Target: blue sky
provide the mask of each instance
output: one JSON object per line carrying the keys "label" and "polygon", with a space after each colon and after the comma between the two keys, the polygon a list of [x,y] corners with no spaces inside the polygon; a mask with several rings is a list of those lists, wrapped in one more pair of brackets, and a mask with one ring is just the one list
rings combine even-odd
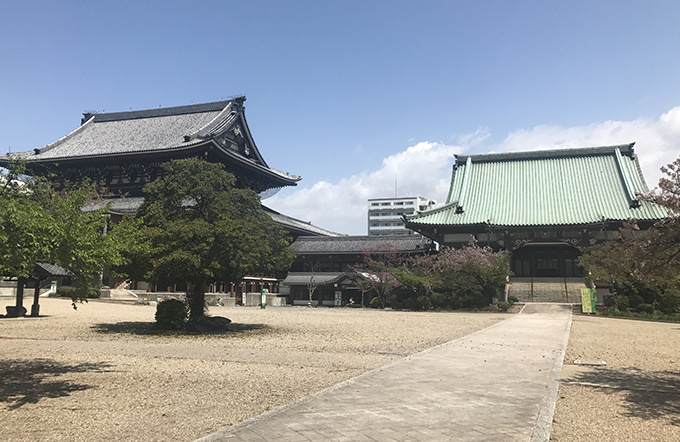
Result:
{"label": "blue sky", "polygon": [[76,129],[83,111],[122,111],[214,101],[236,94],[247,95],[246,114],[257,145],[270,166],[303,176],[297,188],[283,190],[265,203],[285,213],[343,233],[366,233],[366,198],[392,196],[396,179],[398,193],[445,199],[454,154],[627,143],[634,141],[649,184],[658,181],[658,167],[676,158],[680,152],[680,1],[514,1],[193,1],[41,2],[4,0],[0,5],[0,152],[27,150],[47,144]]}

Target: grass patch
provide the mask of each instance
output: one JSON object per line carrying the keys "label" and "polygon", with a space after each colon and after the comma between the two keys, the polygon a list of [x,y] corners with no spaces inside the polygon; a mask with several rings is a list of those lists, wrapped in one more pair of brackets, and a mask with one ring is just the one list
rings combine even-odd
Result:
{"label": "grass patch", "polygon": [[658,322],[672,322],[676,323],[680,322],[680,317],[676,314],[671,315],[659,313],[648,313],[624,311],[619,311],[611,308],[607,308],[598,313],[602,316],[610,317]]}

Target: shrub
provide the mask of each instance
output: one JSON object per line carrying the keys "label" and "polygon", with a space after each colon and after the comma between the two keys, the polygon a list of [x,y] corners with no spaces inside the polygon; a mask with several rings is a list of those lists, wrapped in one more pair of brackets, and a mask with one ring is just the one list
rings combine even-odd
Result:
{"label": "shrub", "polygon": [[508,302],[502,301],[501,301],[496,304],[496,305],[499,311],[503,312],[507,312],[510,307],[512,304]]}
{"label": "shrub", "polygon": [[645,299],[641,296],[639,295],[633,294],[628,296],[629,303],[629,307],[632,308],[636,308],[641,304],[645,303]]}
{"label": "shrub", "polygon": [[450,301],[450,297],[445,294],[439,293],[434,293],[430,295],[430,300],[433,307],[439,309],[446,309],[451,308]]}
{"label": "shrub", "polygon": [[418,305],[417,300],[409,297],[402,300],[403,309],[410,310],[418,310]]}
{"label": "shrub", "polygon": [[624,311],[628,309],[629,303],[628,297],[621,295],[615,295],[606,298],[604,303],[606,307],[611,307],[620,311]]}
{"label": "shrub", "polygon": [[428,310],[432,308],[432,304],[429,297],[422,295],[424,296],[419,296],[416,300],[418,310]]}
{"label": "shrub", "polygon": [[519,298],[513,295],[510,295],[508,298],[508,303],[511,305],[515,304],[515,303],[519,302]]}
{"label": "shrub", "polygon": [[369,302],[369,306],[372,308],[379,308],[381,307],[380,298],[377,296],[376,296]]}
{"label": "shrub", "polygon": [[86,297],[89,298],[100,298],[100,293],[99,289],[92,287],[88,287],[85,289],[79,287],[67,286],[62,286],[58,287],[55,295],[58,297],[65,297],[73,299],[79,296],[77,294],[83,290],[87,290]]}
{"label": "shrub", "polygon": [[155,316],[157,327],[164,329],[170,329],[179,330],[184,328],[188,317],[189,309],[185,302],[175,299],[168,299],[158,303]]}
{"label": "shrub", "polygon": [[654,306],[651,304],[642,303],[637,306],[636,311],[642,313],[644,313],[653,314],[655,310]]}
{"label": "shrub", "polygon": [[659,309],[665,314],[674,314],[680,310],[680,290],[668,289],[660,296],[659,301]]}

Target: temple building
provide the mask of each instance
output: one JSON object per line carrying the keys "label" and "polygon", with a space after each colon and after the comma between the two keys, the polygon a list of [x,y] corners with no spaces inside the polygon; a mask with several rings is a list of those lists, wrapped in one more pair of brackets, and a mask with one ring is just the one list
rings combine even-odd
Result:
{"label": "temple building", "polygon": [[511,268],[518,283],[531,284],[532,300],[537,279],[564,287],[564,300],[571,300],[569,283],[583,280],[582,268],[578,266],[579,248],[615,238],[616,232],[627,220],[636,220],[642,230],[667,215],[664,208],[639,198],[637,194],[649,191],[632,144],[628,145],[464,156],[456,156],[448,195],[444,206],[405,218],[406,226],[444,245],[459,247],[469,242],[471,238],[496,250],[512,251]]}
{"label": "temple building", "polygon": [[[46,146],[28,151],[0,156],[0,166],[7,166],[13,157],[27,161],[27,172],[32,175],[49,176],[57,190],[69,183],[77,184],[88,178],[93,182],[106,188],[114,200],[111,210],[113,215],[135,212],[143,201],[143,186],[163,176],[162,163],[175,159],[199,158],[224,165],[226,170],[235,175],[238,187],[254,189],[264,199],[274,194],[283,187],[294,186],[302,177],[271,168],[265,161],[254,141],[245,116],[245,96],[237,96],[227,100],[209,103],[145,110],[110,113],[84,113],[79,127],[64,137]],[[275,222],[288,230],[295,237],[299,235],[337,235],[329,231],[265,208]]]}
{"label": "temple building", "polygon": [[[14,159],[26,160],[27,174],[49,177],[57,191],[69,183],[78,184],[87,178],[106,189],[110,199],[93,204],[85,210],[97,210],[113,200],[110,209],[113,223],[125,213],[134,213],[143,203],[143,186],[164,176],[161,164],[174,159],[199,158],[222,165],[235,176],[237,187],[254,189],[264,200],[284,187],[294,186],[302,177],[272,168],[265,161],[254,141],[244,113],[245,96],[237,96],[227,100],[202,104],[113,113],[84,113],[79,127],[59,140],[40,148],[0,156],[0,166],[6,166]],[[337,236],[337,234],[262,206],[275,223],[288,231],[293,239],[299,236]],[[270,283],[250,286],[252,290],[271,287]]]}
{"label": "temple building", "polygon": [[359,281],[370,276],[361,274],[356,268],[368,254],[375,260],[382,254],[395,253],[405,257],[433,253],[438,249],[433,241],[420,235],[392,235],[370,236],[315,237],[307,236],[298,237],[291,246],[297,255],[286,278],[281,283],[281,292],[287,295],[289,304],[305,305],[309,303],[309,291],[313,291],[313,300],[317,305],[338,306],[348,304],[351,298],[356,305],[363,302],[367,305],[373,295],[360,286]]}

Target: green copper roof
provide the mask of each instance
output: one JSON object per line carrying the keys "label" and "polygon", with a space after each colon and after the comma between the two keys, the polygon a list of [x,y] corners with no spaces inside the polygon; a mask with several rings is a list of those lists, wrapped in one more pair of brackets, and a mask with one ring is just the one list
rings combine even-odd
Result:
{"label": "green copper roof", "polygon": [[639,200],[635,194],[648,191],[636,156],[633,151],[633,144],[628,145],[559,150],[464,156],[457,156],[446,204],[442,207],[409,217],[407,223],[417,230],[418,226],[455,225],[536,226],[593,224],[608,220],[656,220],[666,216],[665,209],[655,204]]}

